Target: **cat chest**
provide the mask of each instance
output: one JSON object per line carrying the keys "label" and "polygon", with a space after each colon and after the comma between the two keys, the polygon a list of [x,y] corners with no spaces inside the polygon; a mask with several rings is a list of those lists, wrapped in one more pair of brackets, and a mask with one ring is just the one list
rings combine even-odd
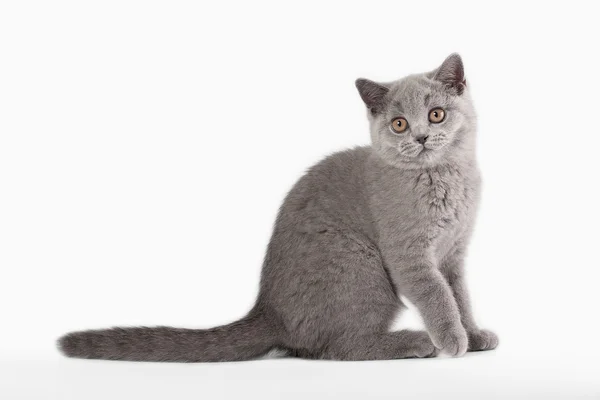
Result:
{"label": "cat chest", "polygon": [[476,175],[458,170],[445,169],[405,173],[398,182],[382,181],[387,186],[376,189],[372,206],[381,245],[385,252],[411,254],[432,253],[441,258],[454,243],[466,233],[474,215],[477,187]]}
{"label": "cat chest", "polygon": [[464,211],[466,211],[468,198],[469,197],[467,187],[464,180],[457,176],[450,174],[444,174],[433,172],[428,173],[424,172],[416,178],[414,189],[413,198],[415,202],[414,206],[421,213],[436,223],[449,219],[459,220]]}
{"label": "cat chest", "polygon": [[467,227],[473,200],[472,190],[459,173],[442,173],[434,171],[432,172],[425,172],[418,176],[415,182],[412,207],[416,212],[421,225],[420,234],[417,242],[434,248],[435,253],[444,253],[444,249],[451,246],[455,239],[463,234]]}

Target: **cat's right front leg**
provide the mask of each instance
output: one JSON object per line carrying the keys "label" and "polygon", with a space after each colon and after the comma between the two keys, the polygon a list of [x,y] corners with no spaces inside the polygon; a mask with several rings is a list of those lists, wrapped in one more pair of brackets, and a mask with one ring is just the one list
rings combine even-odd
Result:
{"label": "cat's right front leg", "polygon": [[453,356],[461,356],[467,351],[468,341],[467,333],[461,322],[459,310],[451,290],[446,280],[433,263],[424,258],[401,259],[394,269],[393,277],[401,293],[415,305],[423,318],[426,328],[431,336],[432,341],[436,347]]}

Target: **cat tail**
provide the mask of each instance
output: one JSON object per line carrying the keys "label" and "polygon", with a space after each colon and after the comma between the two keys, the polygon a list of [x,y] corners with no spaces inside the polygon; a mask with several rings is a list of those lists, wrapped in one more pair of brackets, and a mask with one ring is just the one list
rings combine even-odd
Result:
{"label": "cat tail", "polygon": [[167,327],[135,327],[125,328],[117,327],[109,329],[82,331],[69,333],[58,339],[58,347],[65,356],[77,358],[115,360],[181,362],[212,362],[249,360],[266,354],[277,345],[277,339],[273,327],[263,315],[251,313],[244,318],[230,324],[210,329],[187,329]]}

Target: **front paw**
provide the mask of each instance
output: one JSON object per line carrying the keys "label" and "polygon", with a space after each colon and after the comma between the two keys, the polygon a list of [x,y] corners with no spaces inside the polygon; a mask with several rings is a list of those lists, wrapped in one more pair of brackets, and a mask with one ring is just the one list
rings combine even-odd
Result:
{"label": "front paw", "polygon": [[499,342],[497,335],[490,331],[486,330],[478,330],[476,331],[472,331],[468,333],[468,351],[480,351],[491,350],[496,348]]}
{"label": "front paw", "polygon": [[451,356],[460,357],[466,353],[468,345],[468,338],[466,330],[461,325],[441,329],[433,335],[433,342],[435,346]]}

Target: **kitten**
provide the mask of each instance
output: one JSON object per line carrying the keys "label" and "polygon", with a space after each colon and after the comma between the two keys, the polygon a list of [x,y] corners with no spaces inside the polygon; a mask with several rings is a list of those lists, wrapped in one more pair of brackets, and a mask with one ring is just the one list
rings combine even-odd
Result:
{"label": "kitten", "polygon": [[[258,299],[249,314],[237,322],[211,329],[182,329],[166,327],[117,328],[69,333],[58,340],[60,349],[69,357],[145,361],[206,362],[244,360],[264,355],[273,349],[285,349],[289,355],[308,358],[344,360],[373,360],[436,356],[440,350],[454,356],[462,356],[466,351],[488,350],[497,347],[498,339],[492,332],[479,329],[472,316],[463,275],[463,263],[476,212],[480,188],[480,179],[475,158],[476,120],[460,57],[453,53],[433,72],[409,76],[391,83],[377,83],[359,78],[355,84],[368,110],[372,147],[361,147],[333,154],[311,168],[289,192],[278,215],[264,262]],[[409,299],[422,315],[427,331],[389,331],[396,314],[403,308],[399,295]]]}

